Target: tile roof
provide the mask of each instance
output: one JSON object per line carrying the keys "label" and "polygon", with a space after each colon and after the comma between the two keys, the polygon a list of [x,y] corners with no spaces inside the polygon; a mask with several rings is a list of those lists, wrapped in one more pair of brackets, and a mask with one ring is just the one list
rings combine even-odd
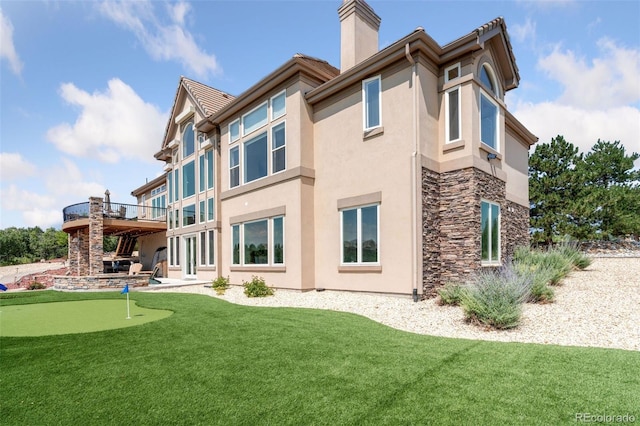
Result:
{"label": "tile roof", "polygon": [[181,78],[181,82],[198,104],[204,113],[204,116],[210,116],[222,108],[234,99],[236,97],[209,86],[182,76]]}

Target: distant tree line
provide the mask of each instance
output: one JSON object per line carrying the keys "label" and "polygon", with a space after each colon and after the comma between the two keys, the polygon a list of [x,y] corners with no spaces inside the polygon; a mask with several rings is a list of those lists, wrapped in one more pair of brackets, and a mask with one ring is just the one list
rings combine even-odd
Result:
{"label": "distant tree line", "polygon": [[44,231],[40,227],[24,228],[20,228],[13,227],[0,230],[0,266],[37,262],[43,259],[45,260],[61,258],[66,258],[68,245],[67,234],[52,227]]}
{"label": "distant tree line", "polygon": [[582,240],[615,239],[623,236],[640,235],[640,171],[634,169],[634,162],[640,157],[638,153],[627,154],[624,147],[619,141],[609,142],[598,140],[586,156],[562,136],[558,136],[549,143],[538,144],[529,160],[529,172],[530,222],[533,243],[549,244],[567,238]]}

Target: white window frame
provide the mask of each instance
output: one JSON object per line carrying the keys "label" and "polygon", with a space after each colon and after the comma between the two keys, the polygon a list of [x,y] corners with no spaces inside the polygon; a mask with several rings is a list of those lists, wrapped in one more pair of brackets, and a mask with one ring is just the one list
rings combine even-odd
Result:
{"label": "white window frame", "polygon": [[[482,89],[480,89],[478,101],[479,121],[479,138],[482,144],[487,146],[495,151],[500,152],[501,135],[500,126],[500,107],[496,101],[494,100],[492,96]],[[482,135],[482,101],[483,97],[495,107],[495,141],[494,139],[495,146],[492,146],[484,141]]]}
{"label": "white window frame", "polygon": [[[272,267],[281,267],[285,266],[286,252],[286,220],[284,215],[279,215],[268,217],[231,224],[231,238],[230,242],[231,256],[231,265],[237,267],[253,267],[257,268]],[[250,264],[246,263],[245,254],[245,225],[259,222],[267,222],[267,263],[257,264]],[[275,263],[275,245],[274,232],[275,228],[274,221],[277,219],[282,219],[282,263]],[[238,228],[239,254],[239,263],[234,263],[233,253],[234,247],[233,235],[235,226]]]}
{"label": "white window frame", "polygon": [[208,197],[206,201],[206,209],[207,214],[206,215],[206,221],[209,222],[215,220],[215,197]]}
{"label": "white window frame", "polygon": [[[193,204],[189,204],[182,207],[182,228],[185,228],[193,226],[197,224],[197,213],[195,201]],[[190,207],[194,208],[193,209],[193,223],[189,224],[185,224],[185,220],[187,216],[185,214],[186,211],[190,212],[192,210],[186,210]]]}
{"label": "white window frame", "polygon": [[[457,141],[462,139],[461,101],[461,86],[459,85],[449,89],[445,93],[445,139],[446,143]],[[453,91],[457,91],[458,111],[457,123],[458,131],[458,137],[452,140],[450,133],[451,125],[450,106],[450,102],[451,96]]]}
{"label": "white window frame", "polygon": [[[445,83],[455,79],[460,78],[461,74],[461,67],[460,63],[456,63],[456,64],[450,66],[444,69],[444,81]],[[449,78],[449,71],[453,69],[457,69],[457,76],[453,78]]]}
{"label": "white window frame", "polygon": [[[265,101],[248,112],[242,115],[242,136],[246,136],[260,129],[268,124],[269,120],[269,114],[268,103],[269,102]],[[266,110],[264,119],[258,122],[252,128],[247,128],[245,121],[248,116],[263,108],[267,109]]]}
{"label": "white window frame", "polygon": [[[196,147],[197,139],[195,125],[191,122],[185,123],[185,125],[181,135],[182,151],[182,158],[185,159],[196,153]],[[193,134],[193,151],[190,153],[186,153],[187,146],[186,144],[185,133],[190,126]]]}
{"label": "white window frame", "polygon": [[[271,112],[271,121],[273,121],[285,115],[286,115],[286,90],[284,90],[270,98]],[[284,99],[284,107],[281,113],[280,113],[276,117],[276,113],[275,110],[273,106],[274,104],[274,100],[282,95]]]}
{"label": "white window frame", "polygon": [[[340,266],[355,266],[360,265],[377,266],[381,265],[380,219],[380,203],[373,203],[364,205],[345,208],[339,210],[340,218]],[[377,254],[377,262],[364,262],[362,258],[362,208],[373,207],[374,205],[376,207],[377,235],[376,234]],[[356,210],[356,214],[357,254],[357,262],[344,262],[344,223],[343,216],[344,212]]]}
{"label": "white window frame", "polygon": [[[286,139],[286,123],[287,122],[283,121],[271,127],[271,137],[269,143],[270,147],[269,154],[270,165],[271,175],[283,172],[287,170]],[[275,166],[274,156],[276,152],[281,150],[284,151],[284,169],[276,171],[274,170]],[[275,141],[275,131],[281,127],[284,129],[284,142],[282,146],[278,147],[274,147]]]}
{"label": "white window frame", "polygon": [[[233,188],[238,187],[242,184],[241,172],[242,157],[240,147],[241,149],[241,144],[233,146],[229,150],[229,189]],[[238,164],[234,166],[231,166],[232,151],[237,150],[238,154]],[[232,173],[231,173],[233,169],[238,169],[237,177],[238,175],[238,180],[236,185],[232,185]]]}
{"label": "white window frame", "polygon": [[[382,101],[381,97],[382,91],[382,86],[381,75],[376,76],[362,81],[362,92],[363,114],[363,126],[365,131],[381,127],[382,125]],[[373,126],[369,126],[368,119],[369,105],[368,101],[369,97],[368,88],[368,83],[376,80],[378,81],[378,119],[379,123]]]}
{"label": "white window frame", "polygon": [[[228,128],[229,136],[229,143],[231,144],[239,140],[240,138],[241,131],[240,130],[240,119],[236,119],[230,123]],[[232,129],[237,126],[237,133],[234,138],[234,132]]]}
{"label": "white window frame", "polygon": [[[269,176],[270,166],[270,162],[269,155],[270,157],[269,140],[269,132],[265,132],[256,135],[250,139],[242,143],[242,155],[240,158],[240,160],[243,165],[242,172],[242,176],[241,183],[246,184],[263,179]],[[247,173],[249,169],[250,169],[246,163],[247,159],[246,156],[247,146],[258,142],[258,141],[264,137],[266,145],[265,171],[265,175],[256,178],[251,180],[247,180]]]}
{"label": "white window frame", "polygon": [[[481,243],[480,249],[481,253],[481,264],[484,266],[497,266],[501,264],[501,221],[502,213],[500,204],[482,198],[481,203],[481,225],[480,229],[481,237],[480,243]],[[488,239],[488,259],[482,259],[482,205],[487,203],[489,213],[488,224],[489,228]],[[498,224],[497,235],[498,239],[497,256],[497,260],[492,260],[491,255],[493,247],[492,246],[493,234],[497,231],[492,228],[492,207],[495,206],[498,208],[498,218],[497,222]]]}

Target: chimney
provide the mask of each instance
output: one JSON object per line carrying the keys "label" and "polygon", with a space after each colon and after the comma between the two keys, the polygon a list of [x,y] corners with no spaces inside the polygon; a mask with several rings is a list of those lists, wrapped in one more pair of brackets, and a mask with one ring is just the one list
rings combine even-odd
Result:
{"label": "chimney", "polygon": [[363,61],[378,52],[378,32],[380,25],[381,19],[364,0],[343,0],[343,4],[338,10],[341,26],[341,43],[340,70],[343,72]]}

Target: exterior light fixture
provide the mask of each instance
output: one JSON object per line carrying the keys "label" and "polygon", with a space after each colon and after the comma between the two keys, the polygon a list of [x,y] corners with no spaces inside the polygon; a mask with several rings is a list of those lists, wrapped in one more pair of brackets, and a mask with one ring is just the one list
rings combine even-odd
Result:
{"label": "exterior light fixture", "polygon": [[487,160],[489,160],[489,161],[493,159],[496,159],[497,158],[497,154],[493,153],[488,153],[487,156]]}

